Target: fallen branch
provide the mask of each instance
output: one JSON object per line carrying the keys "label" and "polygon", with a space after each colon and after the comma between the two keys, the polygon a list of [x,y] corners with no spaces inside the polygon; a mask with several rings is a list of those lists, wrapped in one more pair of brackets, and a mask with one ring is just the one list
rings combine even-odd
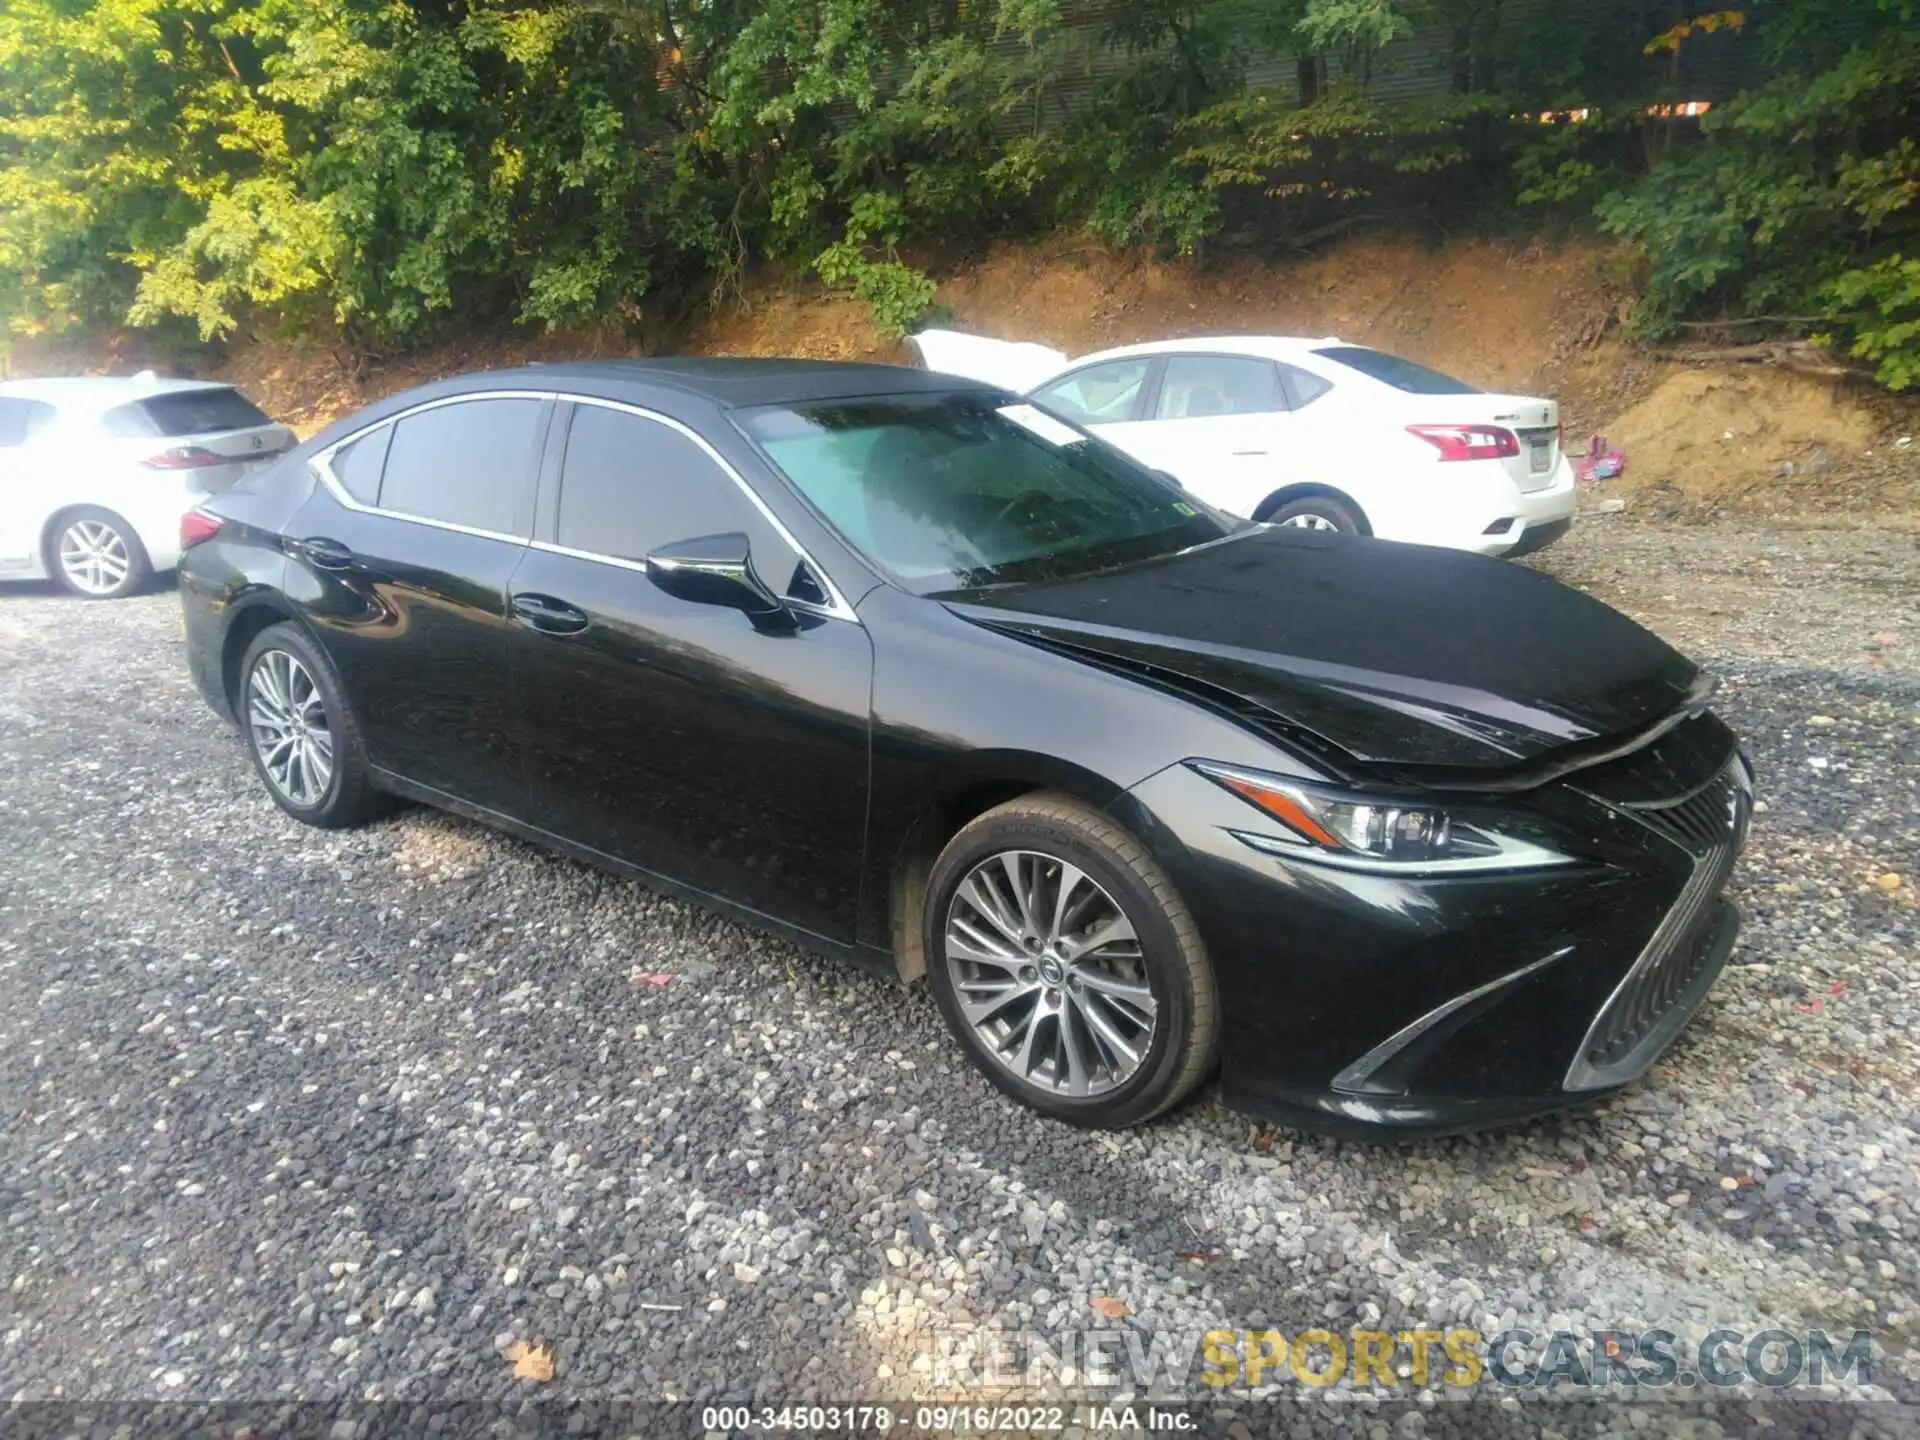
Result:
{"label": "fallen branch", "polygon": [[1727,319],[1678,322],[1679,328],[1692,329],[1710,329],[1740,327],[1764,324],[1809,324],[1830,322],[1831,317],[1791,316],[1768,315]]}
{"label": "fallen branch", "polygon": [[1660,358],[1685,363],[1768,363],[1808,375],[1837,378],[1860,374],[1859,370],[1836,360],[1828,350],[1805,341],[1784,341],[1725,346],[1697,346],[1670,348],[1656,352]]}

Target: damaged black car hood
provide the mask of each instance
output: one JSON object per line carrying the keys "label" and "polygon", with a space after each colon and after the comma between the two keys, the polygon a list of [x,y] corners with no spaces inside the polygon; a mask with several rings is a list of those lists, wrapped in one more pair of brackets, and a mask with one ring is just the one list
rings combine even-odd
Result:
{"label": "damaged black car hood", "polygon": [[1529,765],[1559,752],[1604,748],[1608,742],[1654,726],[1697,700],[1702,679],[1696,666],[1649,632],[1607,606],[1526,567],[1454,551],[1298,530],[1264,528],[1163,559],[1075,578],[970,591],[945,597],[950,609],[969,620],[1237,712],[1252,723],[1376,766],[1485,772]]}

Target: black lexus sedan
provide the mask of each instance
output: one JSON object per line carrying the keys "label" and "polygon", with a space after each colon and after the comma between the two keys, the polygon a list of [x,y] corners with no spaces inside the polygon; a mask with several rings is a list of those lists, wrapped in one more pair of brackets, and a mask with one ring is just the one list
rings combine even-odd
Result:
{"label": "black lexus sedan", "polygon": [[471,816],[816,947],[928,982],[961,1047],[994,1085],[1043,1113],[1080,1124],[1124,1127],[1174,1106],[1218,1067],[1229,1104],[1306,1127],[1368,1134],[1432,1132],[1513,1120],[1608,1094],[1642,1074],[1700,1004],[1733,946],[1738,917],[1721,895],[1749,820],[1752,777],[1696,666],[1614,611],[1529,569],[1460,553],[1232,520],[1074,426],[1000,391],[918,371],[870,365],[728,360],[560,365],[465,377],[395,396],[340,423],[185,519],[181,572],[192,672],[210,704],[238,723],[268,794],[296,820],[340,827],[404,796]]}

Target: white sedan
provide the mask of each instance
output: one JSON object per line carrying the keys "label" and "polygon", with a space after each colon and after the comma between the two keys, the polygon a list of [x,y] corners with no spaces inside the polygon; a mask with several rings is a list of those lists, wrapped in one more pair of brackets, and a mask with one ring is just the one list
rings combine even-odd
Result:
{"label": "white sedan", "polygon": [[1270,337],[1195,338],[1127,346],[1073,359],[1044,346],[931,329],[914,337],[926,367],[1026,393],[1034,403],[1090,429],[1216,507],[1251,519],[1510,556],[1536,551],[1566,533],[1575,512],[1575,476],[1561,446],[1558,404],[1548,399],[1489,393],[1392,354],[1335,340]]}
{"label": "white sedan", "polygon": [[55,579],[85,598],[109,599],[132,593],[155,572],[177,564],[182,514],[294,443],[293,432],[276,424],[234,388],[213,382],[161,379],[146,374],[129,378],[67,378],[0,382],[0,579]]}

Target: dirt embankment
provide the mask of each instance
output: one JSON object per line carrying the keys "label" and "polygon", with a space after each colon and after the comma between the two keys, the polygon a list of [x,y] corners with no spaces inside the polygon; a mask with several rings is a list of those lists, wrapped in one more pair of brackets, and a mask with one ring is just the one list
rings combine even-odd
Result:
{"label": "dirt embankment", "polygon": [[[1559,397],[1571,447],[1598,433],[1627,453],[1627,474],[1594,489],[1594,500],[1621,499],[1634,513],[1672,519],[1738,512],[1920,529],[1920,447],[1898,441],[1920,429],[1920,406],[1811,377],[1756,367],[1693,369],[1660,362],[1622,340],[1618,323],[1631,307],[1614,250],[1589,243],[1525,244],[1466,238],[1437,245],[1406,238],[1370,236],[1309,256],[1273,261],[1238,258],[1219,264],[1163,263],[1069,242],[1004,246],[945,277],[937,298],[957,327],[1006,338],[1039,340],[1075,354],[1145,339],[1236,333],[1330,335],[1399,352],[1488,388]],[[599,331],[549,335],[476,338],[350,370],[328,347],[250,344],[231,346],[211,368],[306,434],[380,395],[453,373],[543,361],[641,354],[632,339]],[[793,355],[912,363],[908,349],[877,339],[864,306],[811,285],[768,281],[713,310],[665,347],[689,354]],[[155,361],[137,336],[105,349],[16,351],[13,364],[23,374],[75,368],[130,370]]]}

